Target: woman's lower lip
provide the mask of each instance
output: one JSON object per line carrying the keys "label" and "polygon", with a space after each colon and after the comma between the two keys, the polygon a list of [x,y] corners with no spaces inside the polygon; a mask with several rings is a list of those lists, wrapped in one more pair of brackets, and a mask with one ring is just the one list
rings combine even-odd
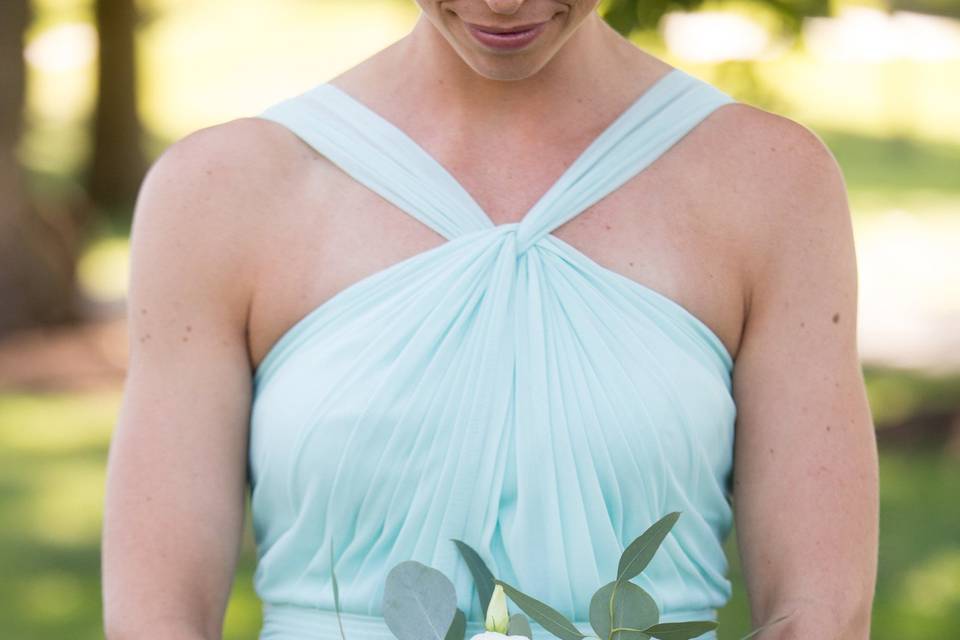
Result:
{"label": "woman's lower lip", "polygon": [[483,45],[491,48],[503,50],[509,50],[518,49],[526,46],[535,40],[543,31],[547,23],[544,22],[526,30],[506,33],[494,33],[482,30],[472,25],[467,24],[467,29],[475,39]]}

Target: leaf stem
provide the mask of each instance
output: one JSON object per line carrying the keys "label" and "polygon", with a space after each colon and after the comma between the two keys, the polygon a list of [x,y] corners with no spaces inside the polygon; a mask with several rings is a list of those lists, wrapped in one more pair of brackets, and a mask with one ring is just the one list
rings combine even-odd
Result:
{"label": "leaf stem", "polygon": [[619,581],[615,581],[614,585],[612,589],[609,604],[609,612],[610,618],[611,630],[608,635],[608,640],[613,640],[613,636],[614,630],[613,625],[615,624],[614,615],[614,601],[617,589],[619,585]]}

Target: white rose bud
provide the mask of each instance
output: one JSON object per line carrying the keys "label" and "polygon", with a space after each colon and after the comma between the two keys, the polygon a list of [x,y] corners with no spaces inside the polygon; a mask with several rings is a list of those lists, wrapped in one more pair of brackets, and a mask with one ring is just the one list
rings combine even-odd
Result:
{"label": "white rose bud", "polygon": [[[488,632],[496,632],[500,634],[506,634],[509,626],[509,614],[507,608],[505,592],[500,584],[496,584],[493,591],[486,613],[485,627]],[[480,640],[498,640],[495,638],[484,638]]]}

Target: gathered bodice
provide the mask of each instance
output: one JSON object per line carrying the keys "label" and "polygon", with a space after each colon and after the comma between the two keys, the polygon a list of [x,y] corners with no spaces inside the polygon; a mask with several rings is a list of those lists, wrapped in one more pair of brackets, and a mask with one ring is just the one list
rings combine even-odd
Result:
{"label": "gathered bodice", "polygon": [[[261,639],[340,638],[334,617],[330,559],[332,549],[347,639],[389,638],[379,616],[386,573],[400,561],[415,559],[443,572],[454,584],[471,633],[481,629],[480,604],[469,572],[451,539],[464,540],[478,552],[495,575],[566,614],[586,633],[590,595],[614,576],[624,546],[670,510],[683,514],[645,572],[632,580],[652,594],[665,620],[712,619],[731,594],[722,544],[732,525],[730,495],[735,409],[731,391],[732,357],[710,327],[670,297],[602,266],[550,232],[637,175],[715,109],[734,100],[710,84],[675,68],[656,81],[594,141],[518,223],[496,225],[444,167],[398,128],[329,82],[274,104],[258,115],[288,128],[356,180],[443,236],[448,241],[359,280],[312,310],[281,336],[255,371],[248,467],[257,558],[254,586],[265,607]],[[535,640],[552,637],[534,623]]]}

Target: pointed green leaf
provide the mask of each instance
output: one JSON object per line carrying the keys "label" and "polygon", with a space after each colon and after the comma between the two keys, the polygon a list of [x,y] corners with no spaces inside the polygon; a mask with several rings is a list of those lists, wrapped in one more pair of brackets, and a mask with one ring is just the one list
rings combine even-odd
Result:
{"label": "pointed green leaf", "polygon": [[451,539],[456,545],[471,572],[477,591],[481,606],[481,622],[485,617],[493,591],[495,579],[492,573],[477,552],[465,542],[457,539]]}
{"label": "pointed green leaf", "polygon": [[648,628],[643,631],[649,635],[660,640],[689,640],[697,637],[707,632],[717,628],[718,624],[714,621],[691,621],[689,622],[683,622],[661,623]]}
{"label": "pointed green leaf", "polygon": [[508,630],[508,636],[522,635],[532,640],[532,631],[527,618],[524,614],[519,612],[511,615]]}
{"label": "pointed green leaf", "polygon": [[787,614],[767,623],[762,625],[755,629],[745,636],[744,636],[739,640],[747,640],[755,636],[762,631],[784,620],[793,615],[794,611],[789,614]]}
{"label": "pointed green leaf", "polygon": [[509,598],[515,602],[518,607],[552,634],[564,640],[579,640],[587,635],[581,632],[562,614],[556,610],[507,584],[500,580],[494,582],[501,585]]}
{"label": "pointed green leaf", "polygon": [[589,613],[590,624],[597,636],[603,640],[647,640],[651,637],[645,632],[646,628],[656,624],[659,619],[659,610],[654,600],[644,589],[631,582],[619,583],[613,580],[597,590],[591,598]]}
{"label": "pointed green leaf", "polygon": [[338,585],[333,567],[334,566],[333,542],[331,538],[330,553],[330,561],[331,575],[334,599],[335,609],[339,628],[342,640],[346,640],[345,634],[343,628],[340,613],[339,594]]}
{"label": "pointed green leaf", "polygon": [[461,609],[457,608],[452,622],[445,636],[444,640],[464,640],[466,629],[466,619],[465,615]]}
{"label": "pointed green leaf", "polygon": [[638,575],[646,568],[661,544],[680,516],[680,512],[672,512],[653,524],[642,534],[627,546],[620,559],[618,569],[617,581],[623,583]]}
{"label": "pointed green leaf", "polygon": [[443,573],[416,561],[410,560],[398,564],[388,573],[385,584],[382,609],[385,622],[392,633],[400,640],[443,640],[453,621],[457,608],[455,588],[452,583]]}

